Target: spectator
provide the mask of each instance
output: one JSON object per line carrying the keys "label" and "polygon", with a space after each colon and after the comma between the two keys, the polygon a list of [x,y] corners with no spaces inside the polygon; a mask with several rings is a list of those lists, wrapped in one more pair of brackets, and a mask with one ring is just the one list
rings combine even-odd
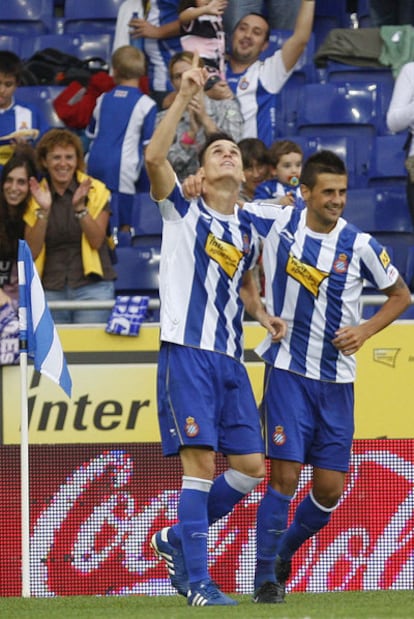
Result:
{"label": "spectator", "polygon": [[280,140],[273,143],[268,150],[270,165],[270,174],[271,178],[259,184],[256,188],[254,196],[254,200],[272,201],[281,205],[294,205],[303,209],[304,204],[299,185],[299,180],[302,168],[303,158],[303,152],[300,146],[296,143],[290,140]]}
{"label": "spectator", "polygon": [[[40,183],[34,178],[29,179],[32,198],[25,214],[25,237],[30,247],[38,269],[48,301],[84,300],[97,301],[114,299],[114,280],[116,276],[112,266],[106,235],[110,214],[109,205],[110,193],[102,182],[86,175],[82,147],[79,137],[67,129],[52,129],[43,135],[36,148],[38,166],[46,176]],[[58,323],[106,323],[111,312],[109,309],[52,310],[53,319]]]}
{"label": "spectator", "polygon": [[145,58],[143,52],[127,44],[119,48],[112,55],[113,76],[116,86],[110,92],[102,94],[98,99],[86,134],[91,140],[87,161],[87,169],[89,174],[103,182],[114,193],[119,195],[119,227],[125,229],[131,226],[131,212],[132,197],[136,192],[136,187],[143,169],[143,155],[145,147],[154,132],[156,113],[156,104],[149,96],[142,93],[138,86],[139,78],[145,73]]}
{"label": "spectator", "polygon": [[19,357],[18,287],[18,272],[17,268],[18,246],[19,239],[23,239],[25,226],[23,216],[30,198],[29,179],[37,174],[35,163],[34,152],[29,145],[20,144],[5,164],[1,172],[0,189],[0,331],[0,365],[18,363]]}
{"label": "spectator", "polygon": [[263,141],[257,138],[245,138],[238,142],[242,157],[244,176],[244,180],[241,186],[239,200],[239,204],[242,206],[244,202],[248,202],[253,201],[255,192],[257,187],[268,178],[269,172],[269,159],[268,150]]}
{"label": "spectator", "polygon": [[218,71],[221,77],[224,78],[225,37],[223,29],[222,17],[227,5],[227,0],[180,0],[179,5],[179,16],[181,27],[181,43],[184,50],[192,52],[198,51],[205,64],[206,68]]}
{"label": "spectator", "polygon": [[120,47],[131,44],[136,35],[130,25],[131,19],[134,17],[141,19],[145,19],[145,15],[142,0],[125,0],[119,7],[117,16],[113,46],[113,52]]}
{"label": "spectator", "polygon": [[250,13],[262,14],[267,20],[271,29],[288,30],[293,30],[300,5],[301,0],[228,0],[228,6],[224,15],[224,25],[225,31],[228,36],[232,35],[234,29],[242,17]]}
{"label": "spectator", "polygon": [[262,16],[255,14],[248,14],[239,21],[233,33],[226,73],[227,80],[240,103],[244,122],[244,130],[243,137],[257,137],[263,140],[268,147],[277,138],[276,113],[276,95],[282,88],[291,74],[296,63],[305,49],[311,35],[316,0],[302,0],[293,33],[285,42],[282,48],[261,62],[260,55],[268,47],[269,33],[269,25]]}
{"label": "spectator", "polygon": [[150,94],[157,103],[160,110],[168,107],[171,101],[168,95],[174,90],[168,78],[168,66],[173,55],[182,50],[180,38],[180,24],[178,16],[178,0],[151,0],[147,16],[130,19],[129,24],[135,36],[144,38],[144,50],[146,54]]}
{"label": "spectator", "polygon": [[22,71],[22,64],[18,56],[12,52],[6,51],[0,51],[0,166],[4,165],[13,152],[17,143],[27,142],[34,143],[48,128],[47,122],[34,104],[23,104],[18,102],[18,94],[16,90],[20,84]]}
{"label": "spectator", "polygon": [[378,28],[387,25],[410,25],[414,26],[414,0],[369,0],[371,26]]}
{"label": "spectator", "polygon": [[398,132],[408,130],[407,151],[406,167],[408,171],[407,184],[407,198],[412,221],[414,226],[414,142],[413,138],[414,128],[414,62],[408,62],[403,66],[396,79],[390,104],[387,113],[387,124],[389,129],[394,132]]}
{"label": "spectator", "polygon": [[[168,156],[170,162],[180,180],[195,172],[199,167],[198,154],[204,143],[207,136],[218,131],[227,132],[236,142],[241,138],[243,122],[238,103],[228,85],[216,75],[210,76],[205,85],[206,91],[198,93],[191,102],[177,126],[177,132]],[[174,55],[170,63],[170,78],[177,92],[180,87],[182,74],[190,68],[193,60],[193,52],[182,51]],[[158,121],[162,120],[166,113],[165,111],[158,114]],[[203,67],[203,62],[200,58],[199,64]]]}

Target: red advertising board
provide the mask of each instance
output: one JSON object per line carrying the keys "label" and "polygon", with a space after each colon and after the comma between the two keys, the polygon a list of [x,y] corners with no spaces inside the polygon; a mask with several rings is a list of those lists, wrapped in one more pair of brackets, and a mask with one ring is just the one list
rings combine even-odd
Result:
{"label": "red advertising board", "polygon": [[[137,594],[166,595],[173,593],[163,564],[156,559],[149,548],[149,540],[153,532],[175,521],[176,508],[181,479],[180,465],[177,459],[163,459],[159,443],[117,445],[113,448],[107,445],[36,445],[30,447],[30,575],[32,596]],[[295,557],[289,589],[295,591],[410,589],[414,588],[414,439],[395,440],[355,440],[351,467],[344,495],[328,526],[302,548]],[[212,577],[228,592],[251,593],[255,556],[255,514],[264,489],[263,483],[227,517],[212,527],[209,544]],[[18,446],[0,446],[0,596],[21,596],[20,462]],[[309,491],[310,471],[305,468],[294,505]],[[224,461],[219,459],[219,470],[224,470]]]}

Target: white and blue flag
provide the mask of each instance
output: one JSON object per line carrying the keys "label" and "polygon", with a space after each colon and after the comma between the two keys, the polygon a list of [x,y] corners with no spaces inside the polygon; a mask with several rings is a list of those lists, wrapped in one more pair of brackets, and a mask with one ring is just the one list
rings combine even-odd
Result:
{"label": "white and blue flag", "polygon": [[19,301],[19,312],[21,351],[27,350],[28,356],[33,357],[35,369],[51,379],[61,387],[69,397],[71,396],[72,382],[57,332],[47,304],[39,276],[34,266],[32,255],[26,241],[19,240],[18,257]]}

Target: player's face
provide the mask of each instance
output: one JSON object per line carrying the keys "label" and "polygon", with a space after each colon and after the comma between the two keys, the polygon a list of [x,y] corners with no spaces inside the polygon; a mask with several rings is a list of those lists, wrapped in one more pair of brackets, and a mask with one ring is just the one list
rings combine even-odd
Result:
{"label": "player's face", "polygon": [[328,174],[325,173],[318,175],[316,184],[311,190],[305,185],[301,185],[301,191],[307,206],[307,225],[311,230],[321,233],[329,233],[335,226],[345,207],[347,187],[347,175]]}
{"label": "player's face", "polygon": [[76,150],[71,144],[66,146],[55,146],[46,156],[44,163],[50,175],[52,182],[56,189],[66,189],[72,181],[78,164]]}
{"label": "player's face", "polygon": [[269,26],[263,17],[252,15],[248,15],[240,20],[233,33],[232,40],[232,55],[235,60],[246,64],[255,62],[262,51],[266,48],[268,44],[266,39]]}
{"label": "player's face", "polygon": [[17,87],[16,77],[12,75],[0,72],[0,109],[7,109],[12,103],[12,99],[15,91]]}
{"label": "player's face", "polygon": [[208,147],[204,155],[204,161],[203,166],[206,179],[213,181],[218,179],[227,177],[239,184],[244,180],[242,161],[240,150],[236,144],[227,140],[217,140]]}
{"label": "player's face", "polygon": [[300,175],[302,167],[302,157],[299,153],[294,152],[285,154],[280,157],[277,166],[274,167],[275,175],[280,182],[286,184],[290,184],[292,179],[298,179]]}
{"label": "player's face", "polygon": [[4,197],[8,205],[13,206],[17,206],[23,202],[27,198],[29,191],[29,181],[27,172],[24,166],[19,166],[10,171],[7,175],[3,187],[3,191]]}

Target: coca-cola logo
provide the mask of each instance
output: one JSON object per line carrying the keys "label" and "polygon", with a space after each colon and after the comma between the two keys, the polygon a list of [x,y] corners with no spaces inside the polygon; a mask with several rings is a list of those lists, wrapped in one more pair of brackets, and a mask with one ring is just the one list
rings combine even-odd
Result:
{"label": "coca-cola logo", "polygon": [[[149,547],[149,539],[154,531],[175,521],[179,488],[179,462],[175,463],[174,488],[166,471],[171,461],[164,465],[164,475],[158,473],[137,484],[136,473],[140,466],[139,455],[133,455],[133,449],[106,451],[94,457],[74,470],[60,485],[32,524],[31,539],[31,592],[37,596],[88,594],[173,594],[164,565],[155,558]],[[328,526],[299,550],[295,558],[289,591],[324,591],[353,589],[412,588],[414,545],[414,464],[407,454],[412,452],[412,441],[359,441],[356,445],[344,495]],[[257,507],[265,487],[263,483],[243,501],[232,513],[212,527],[209,539],[210,567],[212,575],[227,591],[250,593],[252,588],[255,550],[255,520]],[[304,469],[294,505],[309,491],[310,469]],[[389,443],[395,444],[396,449],[390,450]]]}

